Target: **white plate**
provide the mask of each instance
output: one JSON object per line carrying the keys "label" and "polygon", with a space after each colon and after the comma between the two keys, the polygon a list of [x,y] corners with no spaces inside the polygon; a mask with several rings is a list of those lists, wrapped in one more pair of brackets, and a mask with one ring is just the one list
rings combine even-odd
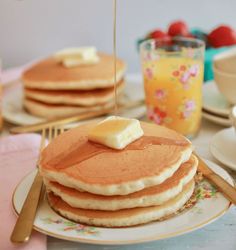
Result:
{"label": "white plate", "polygon": [[219,115],[222,115],[228,117],[228,116],[230,112],[230,108],[231,106],[224,97],[219,91],[214,81],[208,81],[210,82],[206,82],[203,86],[203,107],[204,109]]}
{"label": "white plate", "polygon": [[[22,83],[19,81],[14,84],[6,89],[3,100],[3,116],[5,120],[11,123],[18,125],[28,125],[37,123],[45,121],[45,119],[34,116],[24,110],[22,102],[23,100],[23,90]],[[125,94],[127,101],[144,100],[144,95],[143,88],[141,82],[139,78],[131,76],[126,77],[126,82]],[[145,105],[139,107],[130,109],[126,111],[122,112],[121,116],[133,118],[140,118],[145,115],[146,111]],[[78,125],[78,122],[69,126],[72,127]],[[100,120],[104,118],[100,118],[95,120]]]}
{"label": "white plate", "polygon": [[213,156],[222,163],[230,168],[234,170],[236,170],[236,133],[233,127],[225,129],[224,129],[214,135],[210,143],[210,150]]}
{"label": "white plate", "polygon": [[211,114],[203,111],[202,114],[203,117],[208,120],[216,124],[223,126],[228,127],[232,126],[232,124],[229,118],[226,118],[220,117],[216,115]]}
{"label": "white plate", "polygon": [[[127,244],[132,244],[168,238],[187,233],[200,228],[212,222],[224,214],[229,208],[231,204],[221,193],[217,192],[214,187],[205,181],[198,186],[198,198],[195,205],[176,216],[160,222],[156,222],[129,228],[108,228],[94,227],[78,224],[70,221],[60,216],[52,210],[45,199],[41,203],[39,206],[34,224],[34,229],[42,233],[58,238],[72,241],[83,242],[93,244],[106,244],[110,245]],[[16,213],[18,214],[23,204],[36,172],[36,170],[25,177],[18,185],[13,195],[13,207]],[[214,163],[207,161],[207,162],[212,169],[233,185],[232,179],[227,172]]]}

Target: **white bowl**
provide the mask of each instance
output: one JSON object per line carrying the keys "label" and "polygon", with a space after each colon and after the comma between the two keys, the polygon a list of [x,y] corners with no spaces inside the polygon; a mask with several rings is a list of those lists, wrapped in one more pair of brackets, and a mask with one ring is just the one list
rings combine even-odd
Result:
{"label": "white bowl", "polygon": [[215,64],[213,65],[214,77],[215,81],[218,88],[220,92],[224,95],[228,102],[232,104],[236,104],[236,71],[234,75],[234,73],[228,73],[217,68],[216,68]]}
{"label": "white bowl", "polygon": [[223,72],[231,74],[236,74],[236,47],[234,47],[230,49],[220,53],[215,56],[214,57],[214,64],[215,68]]}
{"label": "white bowl", "polygon": [[234,106],[231,110],[230,115],[230,119],[232,123],[232,127],[233,126],[236,132],[236,106]]}

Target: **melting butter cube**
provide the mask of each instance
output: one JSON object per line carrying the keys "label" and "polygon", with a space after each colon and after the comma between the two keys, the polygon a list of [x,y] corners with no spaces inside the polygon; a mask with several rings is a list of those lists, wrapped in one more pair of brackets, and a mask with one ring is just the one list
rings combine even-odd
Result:
{"label": "melting butter cube", "polygon": [[95,47],[76,47],[72,48],[66,48],[55,53],[54,57],[59,60],[65,59],[68,58],[81,58],[85,59],[85,60],[90,58],[94,56],[97,52]]}
{"label": "melting butter cube", "polygon": [[89,140],[109,147],[115,149],[122,149],[132,142],[141,137],[144,133],[142,129],[139,121],[135,119],[130,119],[116,116],[112,116],[99,123],[92,129],[89,132],[88,136]]}
{"label": "melting butter cube", "polygon": [[54,54],[54,58],[59,62],[60,62],[66,67],[72,67],[83,64],[94,64],[98,62],[99,61],[99,57],[98,57],[96,48],[94,47],[79,47],[77,48],[67,48],[57,52]]}
{"label": "melting butter cube", "polygon": [[86,65],[97,64],[95,63],[99,62],[99,57],[97,56],[92,57],[94,58],[90,58],[90,59],[85,61],[85,60],[77,58],[67,58],[62,61],[63,65],[68,68],[74,67],[80,65]]}

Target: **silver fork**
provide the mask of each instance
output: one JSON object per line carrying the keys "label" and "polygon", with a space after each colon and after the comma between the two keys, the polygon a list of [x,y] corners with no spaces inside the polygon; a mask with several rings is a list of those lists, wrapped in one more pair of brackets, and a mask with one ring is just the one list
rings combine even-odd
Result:
{"label": "silver fork", "polygon": [[[10,238],[13,243],[22,243],[27,242],[30,238],[32,231],[35,217],[40,199],[44,195],[45,189],[43,186],[43,179],[38,170],[30,189],[27,196],[20,213],[13,230]],[[40,152],[38,160],[39,160],[42,151],[46,145],[46,138],[48,138],[48,144],[56,137],[65,130],[62,128],[54,127],[50,127],[42,130],[42,136],[40,146]],[[37,167],[38,169],[38,162]]]}

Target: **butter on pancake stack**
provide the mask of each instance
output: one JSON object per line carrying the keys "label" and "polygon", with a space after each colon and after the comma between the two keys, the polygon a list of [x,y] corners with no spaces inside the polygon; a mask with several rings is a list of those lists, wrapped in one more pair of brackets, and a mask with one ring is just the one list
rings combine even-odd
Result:
{"label": "butter on pancake stack", "polygon": [[[46,147],[42,153],[40,161],[40,171],[44,178],[44,182],[48,191],[47,195],[50,206],[64,217],[74,221],[91,225],[109,227],[117,227],[132,226],[162,219],[175,213],[184,206],[193,194],[195,185],[194,178],[197,170],[198,160],[192,153],[191,143],[186,138],[174,131],[157,125],[141,122],[141,126],[144,133],[140,138],[132,142],[122,150],[113,149],[95,143],[88,140],[88,135],[98,124],[92,123],[75,128],[60,135]],[[107,143],[107,138],[101,136],[102,129],[97,141],[101,140]],[[124,140],[123,134],[115,137]],[[109,139],[114,145],[114,137]],[[117,128],[123,127],[117,124]]]}
{"label": "butter on pancake stack", "polygon": [[[84,64],[71,67],[66,67],[53,56],[49,58],[39,62],[23,73],[22,80],[24,84],[24,106],[28,112],[40,117],[49,118],[55,118],[62,117],[85,112],[99,110],[103,108],[108,108],[114,106],[114,79],[113,56],[102,53],[98,53],[98,62],[91,64]],[[119,95],[123,92],[124,86],[125,63],[121,60],[117,58],[117,94]]]}

